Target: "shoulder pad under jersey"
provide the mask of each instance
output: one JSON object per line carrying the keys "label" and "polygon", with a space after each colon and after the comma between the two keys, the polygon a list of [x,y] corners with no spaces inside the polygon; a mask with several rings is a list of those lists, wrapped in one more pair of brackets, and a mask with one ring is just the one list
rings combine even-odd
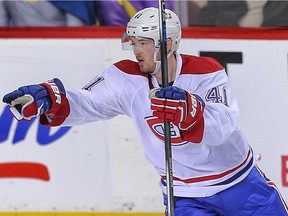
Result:
{"label": "shoulder pad under jersey", "polygon": [[219,62],[212,58],[208,57],[201,57],[189,55],[185,55],[181,54],[182,60],[182,65],[181,74],[202,74],[213,73],[224,69],[224,68]]}
{"label": "shoulder pad under jersey", "polygon": [[114,63],[114,66],[123,72],[131,75],[140,75],[146,77],[148,77],[148,74],[143,73],[140,71],[140,67],[139,67],[138,63],[131,60],[124,60]]}

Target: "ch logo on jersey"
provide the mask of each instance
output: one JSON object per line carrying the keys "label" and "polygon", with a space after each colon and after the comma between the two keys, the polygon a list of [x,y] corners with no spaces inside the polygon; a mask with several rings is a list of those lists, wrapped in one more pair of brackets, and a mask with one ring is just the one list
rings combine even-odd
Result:
{"label": "ch logo on jersey", "polygon": [[[164,134],[164,125],[163,120],[160,119],[160,118],[152,116],[150,116],[145,118],[148,125],[151,130],[158,138],[164,142],[165,141]],[[174,125],[175,124],[170,123],[171,139],[171,144],[174,145],[182,145],[186,143],[188,142],[186,141],[185,141],[181,138],[179,128]]]}

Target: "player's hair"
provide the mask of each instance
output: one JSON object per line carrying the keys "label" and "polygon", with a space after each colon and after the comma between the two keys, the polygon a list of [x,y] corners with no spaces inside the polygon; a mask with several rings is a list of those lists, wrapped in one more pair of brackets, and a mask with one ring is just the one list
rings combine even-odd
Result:
{"label": "player's hair", "polygon": [[[158,8],[149,7],[145,9],[141,10],[133,16],[128,24],[127,23],[126,34],[130,37],[134,37],[149,38],[153,39],[155,43],[155,47],[159,47],[160,34],[159,33],[159,23]],[[181,37],[181,24],[179,19],[177,15],[172,11],[166,8],[166,37],[172,39],[172,47],[171,51],[174,52],[178,49]]]}

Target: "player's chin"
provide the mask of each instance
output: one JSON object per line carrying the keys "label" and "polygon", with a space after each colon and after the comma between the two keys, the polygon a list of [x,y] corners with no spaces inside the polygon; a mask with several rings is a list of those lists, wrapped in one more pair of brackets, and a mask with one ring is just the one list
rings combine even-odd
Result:
{"label": "player's chin", "polygon": [[140,65],[140,70],[141,72],[146,74],[151,73],[153,72],[149,69],[145,67],[141,66]]}
{"label": "player's chin", "polygon": [[147,74],[153,73],[153,71],[149,70],[142,70],[140,69],[141,72]]}

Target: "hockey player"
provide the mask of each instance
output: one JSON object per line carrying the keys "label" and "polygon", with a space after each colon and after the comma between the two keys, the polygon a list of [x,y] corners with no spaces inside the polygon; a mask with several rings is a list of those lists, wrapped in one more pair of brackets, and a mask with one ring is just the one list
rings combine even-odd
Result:
{"label": "hockey player", "polygon": [[29,120],[33,117],[40,115],[40,122],[45,125],[53,126],[66,125],[77,125],[89,122],[108,119],[121,114],[125,114],[132,118],[139,135],[144,152],[148,160],[155,168],[159,174],[161,187],[163,191],[165,205],[167,205],[164,151],[164,137],[162,128],[164,119],[171,122],[171,140],[173,156],[173,180],[175,200],[175,216],[214,216],[218,215],[229,216],[244,216],[248,215],[269,216],[287,216],[286,206],[272,181],[268,180],[255,164],[255,157],[252,149],[238,126],[238,106],[224,69],[216,60],[206,57],[199,57],[177,53],[181,37],[181,27],[179,19],[173,11],[166,10],[168,70],[169,87],[161,88],[161,70],[159,66],[160,53],[159,49],[158,8],[147,8],[138,12],[128,23],[126,32],[127,36],[125,45],[132,48],[137,61],[125,60],[117,62],[95,77],[81,89],[66,91],[62,83],[58,78],[36,85],[24,86],[4,96],[3,102],[11,105],[11,109],[17,119],[24,119]]}

